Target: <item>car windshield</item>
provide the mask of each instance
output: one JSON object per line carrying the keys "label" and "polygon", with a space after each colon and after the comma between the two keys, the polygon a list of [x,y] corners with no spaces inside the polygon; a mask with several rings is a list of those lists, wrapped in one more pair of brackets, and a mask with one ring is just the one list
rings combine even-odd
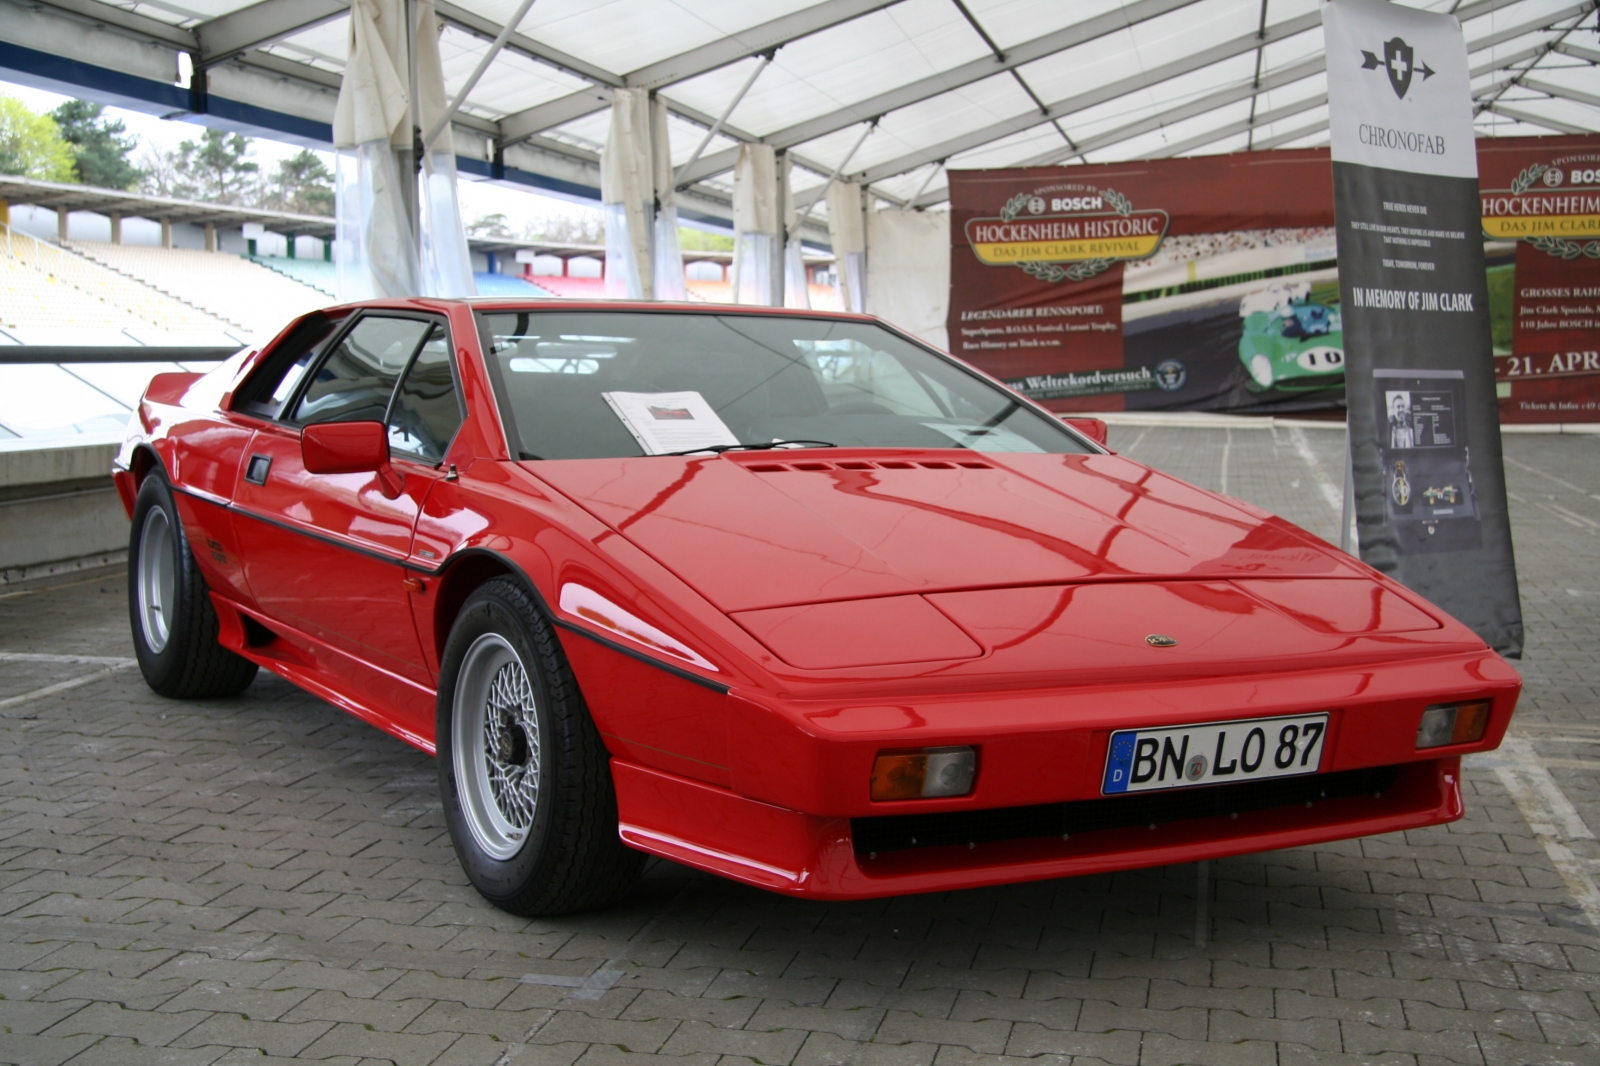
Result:
{"label": "car windshield", "polygon": [[955,363],[871,323],[790,316],[663,312],[480,311],[480,329],[513,446],[524,459],[571,459],[691,453],[773,445],[905,448],[962,448],[986,452],[1084,453],[1093,450],[1065,427]]}

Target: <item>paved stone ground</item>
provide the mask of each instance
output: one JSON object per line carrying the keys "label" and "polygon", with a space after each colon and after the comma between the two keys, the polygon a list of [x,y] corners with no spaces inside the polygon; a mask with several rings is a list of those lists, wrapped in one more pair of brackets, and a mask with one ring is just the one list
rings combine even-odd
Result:
{"label": "paved stone ground", "polygon": [[[798,903],[658,862],[627,903],[605,914],[527,922],[490,909],[465,884],[443,829],[431,760],[266,674],[236,700],[176,704],[151,695],[127,663],[124,583],[115,576],[0,599],[0,1063],[268,1063],[293,1059],[342,1063],[735,1066],[977,1066],[981,1064],[1600,1064],[1600,898],[1591,825],[1600,826],[1600,668],[1600,438],[1508,437],[1515,528],[1529,638],[1517,745],[1468,769],[1468,817],[1448,827],[1210,863],[1208,946],[1196,947],[1197,867],[1181,866],[996,889],[845,904]],[[1114,447],[1192,480],[1245,497],[1334,537],[1343,436],[1323,429],[1204,430],[1115,426]],[[548,983],[620,970],[615,986],[583,989]]]}

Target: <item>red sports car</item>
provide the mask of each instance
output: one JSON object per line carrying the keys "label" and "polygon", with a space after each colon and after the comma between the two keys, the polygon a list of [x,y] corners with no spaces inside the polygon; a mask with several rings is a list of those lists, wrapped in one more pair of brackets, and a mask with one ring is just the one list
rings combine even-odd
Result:
{"label": "red sports car", "polygon": [[1469,630],[1405,589],[1287,522],[1106,451],[1100,423],[1074,428],[980,374],[869,317],[694,306],[421,299],[336,307],[298,319],[273,342],[204,374],[165,374],[151,381],[114,472],[132,519],[130,611],[139,664],[154,691],[175,698],[236,694],[262,666],[437,757],[442,801],[461,864],[487,900],[521,915],[600,906],[625,893],[648,853],[791,895],[839,899],[950,889],[1201,859],[1441,823],[1460,817],[1459,756],[1496,747],[1515,708],[1519,676]]}

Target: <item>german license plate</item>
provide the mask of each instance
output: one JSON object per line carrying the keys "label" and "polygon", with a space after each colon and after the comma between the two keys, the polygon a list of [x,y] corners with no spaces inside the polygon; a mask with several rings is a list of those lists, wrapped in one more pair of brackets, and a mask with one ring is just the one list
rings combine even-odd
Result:
{"label": "german license plate", "polygon": [[1314,773],[1319,770],[1329,715],[1316,714],[1202,724],[1170,728],[1117,731],[1111,736],[1102,788],[1103,795],[1219,784]]}

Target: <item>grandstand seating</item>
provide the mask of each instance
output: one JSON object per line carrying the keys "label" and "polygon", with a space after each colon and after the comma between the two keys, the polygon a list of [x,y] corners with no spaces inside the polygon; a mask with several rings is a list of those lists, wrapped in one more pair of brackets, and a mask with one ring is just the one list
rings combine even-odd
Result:
{"label": "grandstand seating", "polygon": [[550,293],[538,285],[518,275],[508,275],[496,273],[475,272],[474,277],[477,294],[481,296],[496,296],[525,297],[529,296],[548,297]]}
{"label": "grandstand seating", "polygon": [[301,283],[321,291],[331,300],[337,300],[337,266],[332,261],[253,256],[248,258],[251,262],[275,271]]}
{"label": "grandstand seating", "polygon": [[71,241],[69,247],[117,271],[231,323],[260,342],[272,337],[294,317],[334,302],[326,293],[247,259],[226,253],[94,242]]}
{"label": "grandstand seating", "polygon": [[198,337],[194,343],[218,344],[228,323],[71,252],[0,225],[0,324],[17,339],[36,343],[61,342],[65,334],[115,336],[107,343],[157,343],[168,337]]}

